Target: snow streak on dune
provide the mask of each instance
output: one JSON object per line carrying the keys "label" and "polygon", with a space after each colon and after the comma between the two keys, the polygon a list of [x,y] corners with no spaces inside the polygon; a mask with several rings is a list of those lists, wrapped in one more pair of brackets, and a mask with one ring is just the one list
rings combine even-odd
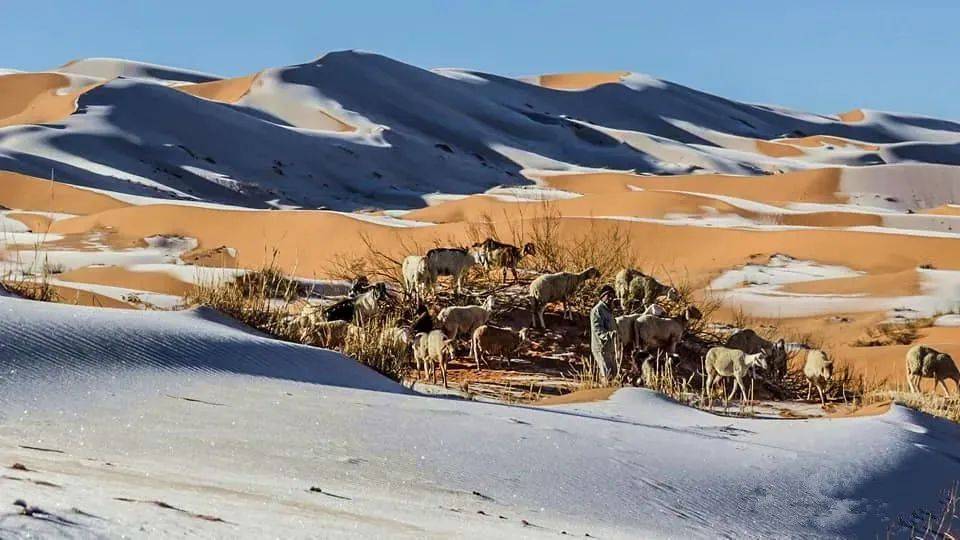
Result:
{"label": "snow streak on dune", "polygon": [[[142,531],[209,536],[312,536],[320,519],[326,535],[347,536],[555,537],[563,531],[579,537],[632,538],[639,536],[766,536],[873,537],[886,529],[890,518],[936,502],[938,490],[959,473],[955,426],[896,407],[882,417],[792,422],[722,418],[683,407],[643,390],[623,390],[602,404],[533,408],[419,397],[339,354],[262,338],[207,310],[168,313],[98,310],[0,298],[0,412],[4,416],[0,460],[23,463],[29,471],[15,474],[31,481],[0,479],[1,490],[59,515],[68,515],[74,525],[18,517],[4,521],[4,528],[41,535],[118,536]],[[160,509],[137,501],[160,501],[182,511]],[[57,490],[32,481],[57,484]]]}

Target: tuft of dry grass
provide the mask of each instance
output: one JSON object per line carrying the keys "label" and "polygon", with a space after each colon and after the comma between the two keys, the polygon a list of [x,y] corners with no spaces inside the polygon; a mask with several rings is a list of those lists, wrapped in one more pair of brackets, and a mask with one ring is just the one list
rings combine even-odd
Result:
{"label": "tuft of dry grass", "polygon": [[853,346],[862,347],[871,347],[895,345],[908,345],[914,342],[919,336],[919,329],[932,326],[932,319],[918,319],[914,320],[884,323],[868,329],[865,335],[858,338],[853,342]]}
{"label": "tuft of dry grass", "polygon": [[409,365],[410,353],[409,343],[404,339],[398,339],[395,333],[399,326],[399,320],[394,316],[388,315],[374,318],[370,321],[365,321],[362,327],[357,327],[355,331],[349,332],[341,352],[346,355],[370,367],[393,380],[401,380]]}
{"label": "tuft of dry grass", "polygon": [[184,305],[204,305],[217,310],[247,325],[287,341],[299,341],[299,330],[290,317],[290,305],[296,298],[296,282],[285,277],[273,260],[261,269],[250,271],[251,277],[218,283],[198,283],[184,298]]}

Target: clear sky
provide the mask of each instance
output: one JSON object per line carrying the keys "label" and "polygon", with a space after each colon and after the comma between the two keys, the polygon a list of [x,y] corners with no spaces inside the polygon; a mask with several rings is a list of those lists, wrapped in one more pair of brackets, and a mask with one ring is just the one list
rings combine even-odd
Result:
{"label": "clear sky", "polygon": [[858,0],[564,1],[486,0],[473,2],[400,0],[379,2],[299,0],[190,0],[134,1],[112,0],[0,0],[0,34],[4,48],[0,56],[0,67],[33,70],[49,69],[76,58],[95,56],[121,57],[201,70],[231,76],[310,60],[328,51],[354,48],[377,52],[424,67],[461,67],[510,75],[589,70],[633,70],[732,98],[827,113],[865,107],[960,119],[960,0]]}

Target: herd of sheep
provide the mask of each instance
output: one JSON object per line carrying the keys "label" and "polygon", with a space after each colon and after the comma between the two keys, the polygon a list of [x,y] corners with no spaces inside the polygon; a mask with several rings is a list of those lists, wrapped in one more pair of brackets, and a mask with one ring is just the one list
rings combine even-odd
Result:
{"label": "herd of sheep", "polygon": [[[477,264],[487,270],[502,269],[504,283],[509,271],[517,282],[517,267],[525,255],[536,255],[535,245],[527,243],[523,248],[489,238],[468,248],[434,248],[421,255],[409,255],[401,262],[402,289],[419,309],[420,318],[408,328],[391,328],[383,334],[401,347],[411,351],[418,372],[435,379],[438,367],[443,384],[447,386],[447,363],[455,355],[457,339],[465,336],[478,371],[484,357],[495,356],[508,360],[529,342],[527,329],[517,330],[491,325],[496,299],[491,293],[482,304],[443,307],[432,318],[425,306],[440,277],[450,277],[456,294],[462,294],[464,277]],[[644,374],[651,372],[653,358],[673,359],[691,321],[702,316],[692,305],[671,318],[659,301],[677,301],[678,291],[635,269],[626,268],[616,274],[613,287],[623,312],[615,321],[617,363],[624,364],[628,350],[646,358],[640,371]],[[729,400],[740,390],[742,400],[748,400],[743,378],[756,376],[756,370],[762,370],[771,380],[782,380],[787,374],[788,351],[784,340],[770,341],[747,328],[730,336],[723,346],[709,348],[703,356],[700,373],[708,390],[725,377],[734,380]],[[376,315],[388,293],[385,283],[371,285],[363,278],[354,284],[349,296],[324,309],[308,303],[298,316],[303,340],[327,347],[340,347],[352,332],[360,332],[364,323]],[[529,284],[528,293],[532,328],[547,329],[544,313],[548,305],[561,305],[564,319],[572,316],[571,303],[577,291],[588,281],[600,277],[600,272],[592,267],[579,272],[561,272],[539,275]],[[907,377],[911,391],[918,391],[921,377],[931,378],[949,394],[944,381],[950,379],[960,386],[960,374],[950,356],[922,344],[909,349],[906,357]],[[817,389],[822,405],[833,375],[833,361],[824,350],[812,349],[807,352],[802,372],[808,387],[807,400],[811,399],[813,387]]]}

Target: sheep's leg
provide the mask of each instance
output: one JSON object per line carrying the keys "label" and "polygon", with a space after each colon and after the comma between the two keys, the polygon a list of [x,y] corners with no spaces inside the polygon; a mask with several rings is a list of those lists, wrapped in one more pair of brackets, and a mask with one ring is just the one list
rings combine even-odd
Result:
{"label": "sheep's leg", "polygon": [[[505,284],[507,280],[507,267],[503,267],[502,272],[502,282]],[[515,269],[514,271],[514,276],[515,274]]]}
{"label": "sheep's leg", "polygon": [[914,381],[914,376],[910,374],[907,375],[907,380],[909,388],[911,393],[916,393],[917,391]]}
{"label": "sheep's leg", "polygon": [[[732,401],[732,400],[735,395],[737,389],[736,378],[733,379],[732,389],[729,395],[728,394],[726,400],[728,401]],[[724,379],[724,395],[725,393],[725,385],[726,379]]]}
{"label": "sheep's leg", "polygon": [[742,398],[742,402],[747,402],[747,397],[743,380],[742,375],[738,374],[735,374],[734,380],[734,390],[731,395],[731,400],[733,393],[734,395],[738,386],[740,390]]}
{"label": "sheep's leg", "polygon": [[949,391],[945,383],[944,379],[937,377],[935,380],[935,386],[939,385],[943,389],[945,397],[950,397]]}
{"label": "sheep's leg", "polygon": [[[512,267],[511,270],[513,277],[513,282],[516,283],[519,281],[518,275],[516,267]],[[504,281],[506,281],[506,273],[504,273]]]}
{"label": "sheep's leg", "polygon": [[540,329],[541,328],[546,330],[546,326],[544,317],[544,313],[546,309],[546,305],[545,304],[539,308],[537,314],[539,318]]}
{"label": "sheep's leg", "polygon": [[811,401],[812,391],[812,383],[808,378],[808,388],[807,401]]}
{"label": "sheep's leg", "polygon": [[441,375],[442,377],[442,381],[444,388],[448,388],[447,375],[447,363],[446,359],[441,359],[440,364]]}
{"label": "sheep's leg", "polygon": [[818,393],[819,391],[822,406],[825,407],[826,404],[823,390],[820,384],[817,385]]}

